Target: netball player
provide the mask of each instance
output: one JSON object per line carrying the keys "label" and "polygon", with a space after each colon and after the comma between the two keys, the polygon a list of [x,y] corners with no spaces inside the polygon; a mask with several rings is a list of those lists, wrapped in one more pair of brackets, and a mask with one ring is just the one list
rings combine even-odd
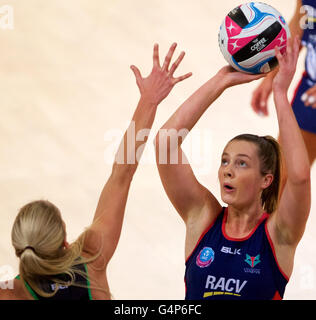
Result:
{"label": "netball player", "polygon": [[[305,70],[302,77],[295,92],[292,102],[293,111],[301,131],[308,153],[310,165],[312,165],[316,157],[316,24],[316,2],[313,0],[297,0],[295,13],[289,24],[292,37],[298,36],[301,40],[301,46],[307,47],[307,54],[305,60]],[[251,104],[254,111],[259,114],[266,116],[268,115],[267,101],[272,91],[272,83],[277,71],[276,70],[267,75],[267,76],[253,93]]]}
{"label": "netball player", "polygon": [[[16,255],[19,259],[19,276],[14,279],[14,289],[0,290],[0,299],[111,299],[106,273],[107,265],[113,255],[119,240],[127,198],[132,179],[137,168],[140,155],[138,148],[144,145],[144,141],[127,141],[128,130],[135,126],[136,135],[142,129],[151,129],[158,106],[163,99],[167,97],[175,84],[189,77],[191,73],[175,78],[174,73],[184,56],[184,51],[180,54],[179,58],[169,67],[176,45],[173,43],[165,59],[163,66],[160,66],[158,49],[158,45],[154,45],[153,68],[148,78],[143,78],[137,67],[131,66],[141,95],[130,126],[126,132],[116,155],[111,174],[102,191],[91,226],[73,243],[68,245],[66,235],[66,227],[60,212],[57,207],[48,201],[35,201],[27,204],[20,209],[13,226],[12,233],[12,242]],[[127,143],[134,144],[134,148],[128,147]]]}
{"label": "netball player", "polygon": [[[222,201],[228,206],[223,208],[212,192],[200,184],[195,176],[181,147],[184,137],[178,140],[178,132],[184,128],[190,131],[208,108],[227,88],[259,78],[259,76],[249,75],[234,71],[229,67],[224,67],[183,103],[159,131],[155,139],[157,164],[164,189],[173,205],[184,221],[186,226],[185,252],[186,264],[185,278],[186,290],[185,299],[281,299],[293,268],[295,250],[303,234],[310,209],[311,200],[309,159],[302,135],[287,97],[287,92],[295,72],[299,50],[299,42],[297,38],[293,46],[288,46],[284,56],[276,49],[277,56],[280,66],[279,70],[273,81],[272,88],[288,174],[288,178],[282,196],[279,202],[280,176],[280,152],[278,143],[270,136],[261,137],[249,134],[240,135],[229,141],[223,151],[218,174]],[[160,163],[159,158],[165,158],[162,141],[167,141],[167,162]],[[224,124],[226,119],[220,119]],[[178,157],[178,162],[173,161]]]}

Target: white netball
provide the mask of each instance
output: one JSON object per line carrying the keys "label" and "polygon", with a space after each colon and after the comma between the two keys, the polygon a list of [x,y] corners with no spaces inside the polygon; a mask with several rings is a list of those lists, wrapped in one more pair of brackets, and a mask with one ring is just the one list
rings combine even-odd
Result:
{"label": "white netball", "polygon": [[290,38],[290,31],[286,22],[281,13],[269,5],[259,2],[251,2],[238,6],[227,14],[220,28],[218,39],[221,52],[228,63],[237,70],[243,72],[252,74],[267,73],[276,67],[278,63],[275,54],[274,48],[277,46],[280,50],[282,54],[285,52],[288,39]]}

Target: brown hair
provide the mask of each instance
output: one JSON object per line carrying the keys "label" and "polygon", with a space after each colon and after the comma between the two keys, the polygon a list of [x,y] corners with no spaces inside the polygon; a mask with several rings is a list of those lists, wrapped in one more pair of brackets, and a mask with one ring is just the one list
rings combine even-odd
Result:
{"label": "brown hair", "polygon": [[269,173],[273,174],[273,180],[269,187],[263,190],[261,197],[261,203],[264,210],[268,213],[272,213],[277,209],[279,198],[281,183],[281,168],[282,164],[281,157],[281,149],[279,143],[271,136],[260,136],[249,134],[243,134],[235,137],[231,141],[237,140],[241,140],[251,142],[257,146],[258,150],[258,154],[260,161],[260,167],[261,175],[263,176]]}

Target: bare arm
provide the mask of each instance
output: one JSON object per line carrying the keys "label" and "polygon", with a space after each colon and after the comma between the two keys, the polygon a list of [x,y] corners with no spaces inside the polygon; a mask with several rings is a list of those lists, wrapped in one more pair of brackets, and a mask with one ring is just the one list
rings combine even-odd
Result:
{"label": "bare arm", "polygon": [[[186,100],[163,126],[158,133],[155,140],[156,154],[156,160],[161,180],[165,190],[171,202],[185,223],[187,228],[186,256],[189,254],[201,233],[216,216],[222,207],[212,193],[198,182],[188,161],[181,147],[183,140],[204,113],[209,107],[223,92],[227,88],[235,85],[252,81],[261,78],[263,75],[250,75],[234,71],[229,66],[223,68],[212,78],[205,83]],[[182,138],[178,137],[182,134]]]}
{"label": "bare arm", "polygon": [[310,164],[304,141],[287,96],[288,88],[293,78],[296,68],[299,51],[299,38],[297,37],[294,42],[294,46],[288,46],[286,54],[283,57],[277,49],[277,56],[280,65],[280,69],[273,82],[273,91],[278,120],[283,152],[288,175],[286,184],[280,200],[279,206],[273,217],[273,222],[278,241],[289,245],[296,246],[303,234],[310,209],[311,203]]}
{"label": "bare arm", "polygon": [[[189,77],[192,73],[176,78],[172,77],[174,73],[184,56],[183,51],[177,60],[169,70],[170,61],[177,45],[173,44],[170,49],[161,68],[159,61],[158,45],[154,45],[153,68],[150,74],[147,78],[142,78],[140,72],[135,66],[131,66],[132,71],[134,72],[141,96],[129,127],[125,133],[116,155],[111,174],[101,193],[90,231],[93,236],[87,238],[92,240],[86,245],[90,247],[94,245],[95,235],[102,240],[103,251],[103,256],[108,263],[113,254],[119,241],[128,194],[131,182],[137,167],[155,117],[157,108],[161,101],[167,97],[175,84]],[[144,140],[137,137],[138,133],[145,137]],[[129,134],[130,130],[135,130],[135,134]]]}

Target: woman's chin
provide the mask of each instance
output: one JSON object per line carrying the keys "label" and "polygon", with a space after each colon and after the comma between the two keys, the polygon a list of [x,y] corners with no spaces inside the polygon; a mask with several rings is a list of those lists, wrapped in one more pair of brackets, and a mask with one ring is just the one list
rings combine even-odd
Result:
{"label": "woman's chin", "polygon": [[221,196],[222,202],[223,202],[227,205],[233,205],[234,203],[234,201],[231,196],[227,195],[223,195]]}

